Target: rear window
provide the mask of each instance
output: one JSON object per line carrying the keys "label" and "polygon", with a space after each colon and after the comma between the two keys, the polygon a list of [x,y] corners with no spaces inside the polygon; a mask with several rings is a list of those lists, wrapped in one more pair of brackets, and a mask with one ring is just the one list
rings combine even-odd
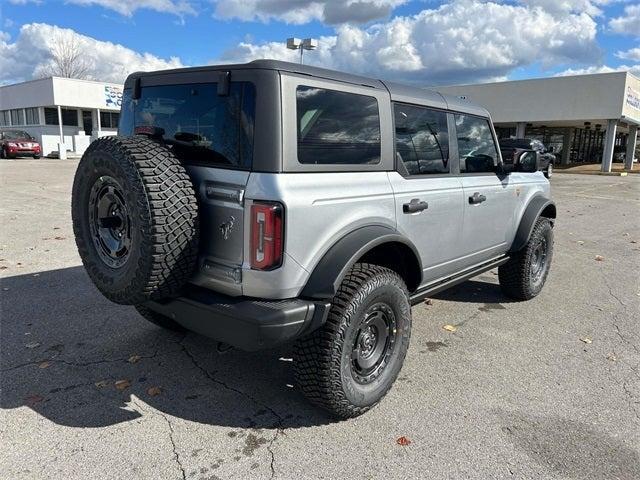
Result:
{"label": "rear window", "polygon": [[296,92],[298,161],[302,164],[376,164],[380,162],[381,150],[380,120],[377,100],[373,97],[305,86],[298,86]]}
{"label": "rear window", "polygon": [[177,157],[184,161],[204,162],[232,168],[250,169],[252,163],[255,108],[255,88],[250,82],[232,82],[228,96],[218,96],[216,83],[188,84],[142,87],[140,99],[132,100],[130,88],[124,91],[119,130],[120,134],[132,136],[136,127],[151,126],[164,130],[163,139],[170,146]]}

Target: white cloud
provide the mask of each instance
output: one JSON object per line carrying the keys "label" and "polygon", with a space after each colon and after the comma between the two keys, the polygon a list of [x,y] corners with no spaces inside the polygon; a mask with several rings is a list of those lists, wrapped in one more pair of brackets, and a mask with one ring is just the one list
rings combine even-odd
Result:
{"label": "white cloud", "polygon": [[393,9],[400,5],[407,3],[410,0],[317,0],[313,1],[303,0],[213,0],[215,7],[215,17],[226,19],[233,18],[248,21],[256,20],[266,22],[273,20],[278,20],[293,24],[303,24],[314,20],[318,20],[328,24],[357,23],[366,23],[373,20],[388,17]]}
{"label": "white cloud", "polygon": [[117,12],[124,16],[131,17],[138,9],[148,9],[160,12],[173,14],[178,16],[191,15],[196,15],[197,12],[190,2],[183,0],[132,0],[128,1],[118,0],[66,0],[66,2],[79,5],[88,6],[97,5]]}
{"label": "white cloud", "polygon": [[148,53],[140,53],[118,44],[98,40],[79,34],[72,30],[46,24],[33,23],[23,25],[15,41],[12,44],[8,35],[0,36],[0,84],[20,81],[38,77],[50,67],[52,42],[61,36],[74,36],[84,53],[84,59],[89,68],[89,75],[91,79],[104,81],[123,82],[127,75],[134,71],[155,70],[181,67],[182,63],[178,57],[164,59]]}
{"label": "white cloud", "polygon": [[[503,77],[515,68],[535,63],[548,67],[570,63],[593,63],[599,60],[601,53],[596,41],[596,23],[587,13],[554,15],[541,9],[472,0],[458,0],[435,9],[425,10],[414,16],[395,18],[386,23],[361,28],[351,25],[342,25],[336,29],[336,35],[319,39],[319,49],[306,55],[307,63],[379,77],[413,82],[430,83],[476,82]],[[223,61],[247,61],[259,58],[272,58],[296,61],[298,52],[287,50],[283,44],[275,42],[258,45],[246,42],[225,53]]]}
{"label": "white cloud", "polygon": [[620,0],[520,0],[521,4],[531,7],[540,7],[546,11],[552,13],[586,13],[592,17],[599,16],[603,14],[601,7],[602,7]]}
{"label": "white cloud", "polygon": [[609,21],[609,26],[612,31],[619,34],[631,35],[636,37],[640,37],[640,4],[629,5],[624,8],[624,15],[614,18]]}
{"label": "white cloud", "polygon": [[621,59],[636,61],[640,62],[640,47],[636,47],[625,51],[619,51],[615,53],[615,56]]}
{"label": "white cloud", "polygon": [[640,64],[633,65],[621,65],[617,67],[610,67],[605,65],[597,66],[592,66],[584,68],[574,69],[568,69],[558,73],[554,76],[568,76],[577,75],[592,74],[603,73],[620,72],[625,71],[630,72],[636,75],[640,75]]}

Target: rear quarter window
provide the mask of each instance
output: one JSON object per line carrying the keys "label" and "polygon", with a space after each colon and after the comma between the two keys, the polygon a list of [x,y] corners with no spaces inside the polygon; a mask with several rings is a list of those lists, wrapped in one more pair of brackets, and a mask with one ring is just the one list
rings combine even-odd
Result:
{"label": "rear quarter window", "polygon": [[379,164],[381,156],[381,141],[379,109],[377,100],[373,97],[327,89],[305,86],[298,86],[296,92],[297,151],[299,164]]}
{"label": "rear quarter window", "polygon": [[231,168],[250,169],[252,165],[255,109],[255,87],[250,82],[231,82],[229,95],[218,96],[216,83],[209,83],[151,86],[141,88],[140,98],[135,100],[131,98],[131,90],[127,89],[124,93],[119,129],[121,135],[133,135],[137,126],[152,126],[164,130],[163,138],[177,156],[184,161],[202,162]]}

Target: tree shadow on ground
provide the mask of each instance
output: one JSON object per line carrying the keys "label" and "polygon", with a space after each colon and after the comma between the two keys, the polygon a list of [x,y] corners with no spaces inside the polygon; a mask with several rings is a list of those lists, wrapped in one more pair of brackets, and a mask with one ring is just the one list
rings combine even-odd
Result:
{"label": "tree shadow on ground", "polygon": [[110,303],[94,288],[82,266],[2,278],[0,329],[1,407],[7,409],[27,406],[57,424],[76,427],[102,427],[138,419],[148,405],[166,414],[200,423],[241,428],[272,428],[301,427],[328,423],[332,421],[327,415],[309,404],[293,386],[291,356],[287,348],[251,353],[221,347],[217,342],[191,333],[183,334],[165,331],[143,320],[133,308]]}

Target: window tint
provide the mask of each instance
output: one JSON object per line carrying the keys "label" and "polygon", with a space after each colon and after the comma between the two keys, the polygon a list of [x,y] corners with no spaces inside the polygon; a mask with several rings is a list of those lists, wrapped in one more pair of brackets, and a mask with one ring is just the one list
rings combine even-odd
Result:
{"label": "window tint", "polygon": [[253,84],[246,82],[231,82],[229,96],[218,96],[216,83],[189,84],[143,87],[140,99],[132,100],[130,89],[124,92],[119,128],[120,134],[129,135],[134,133],[135,127],[146,126],[153,126],[164,130],[164,140],[178,157],[184,160],[199,161],[237,168],[250,168],[252,161],[255,99],[255,90]]}
{"label": "window tint", "polygon": [[445,173],[450,172],[447,120],[447,113],[426,108],[395,103],[394,107],[396,143],[396,153],[398,160],[402,162],[408,174],[413,175]]}
{"label": "window tint", "polygon": [[380,121],[377,101],[374,97],[304,86],[299,86],[296,93],[297,101],[297,127],[298,161],[303,164],[376,164],[380,162],[381,148]]}
{"label": "window tint", "polygon": [[488,120],[477,117],[465,115],[455,115],[457,138],[460,161],[460,170],[462,173],[495,172],[497,163],[497,151]]}

